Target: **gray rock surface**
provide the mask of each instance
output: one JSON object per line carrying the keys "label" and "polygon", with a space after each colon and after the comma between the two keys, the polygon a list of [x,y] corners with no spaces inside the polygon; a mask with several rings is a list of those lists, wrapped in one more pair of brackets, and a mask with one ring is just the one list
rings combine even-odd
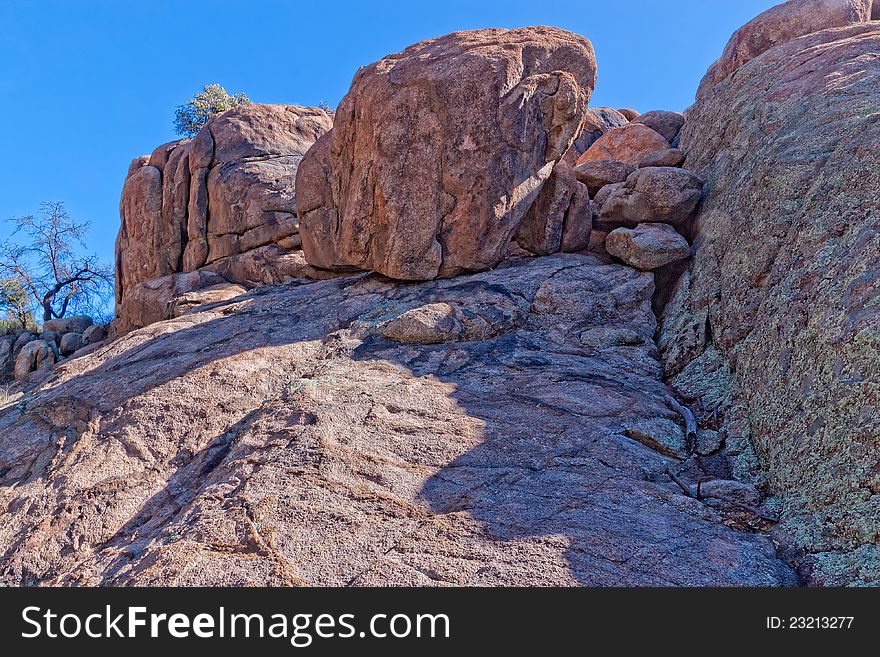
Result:
{"label": "gray rock surface", "polygon": [[271,287],[138,330],[65,362],[28,385],[17,403],[0,409],[0,581],[6,584],[225,585],[444,585],[780,585],[795,581],[766,536],[730,528],[723,513],[683,494],[664,473],[676,460],[626,436],[627,428],[658,421],[674,432],[683,422],[661,377],[651,309],[652,275],[581,254],[525,259],[490,272],[414,285],[395,284],[374,274],[294,286]]}

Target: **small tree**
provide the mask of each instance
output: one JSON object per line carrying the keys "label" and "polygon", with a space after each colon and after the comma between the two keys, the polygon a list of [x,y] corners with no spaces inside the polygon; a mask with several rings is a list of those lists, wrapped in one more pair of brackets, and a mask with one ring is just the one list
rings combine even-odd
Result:
{"label": "small tree", "polygon": [[220,84],[209,84],[204,87],[202,91],[194,95],[192,99],[176,109],[174,123],[176,133],[186,137],[193,137],[203,128],[212,117],[238,106],[251,103],[245,94],[230,95]]}
{"label": "small tree", "polygon": [[35,326],[30,295],[20,280],[13,278],[0,279],[0,311],[5,312],[5,318],[0,320],[0,334],[5,333],[8,328],[14,329],[18,328],[27,329]]}
{"label": "small tree", "polygon": [[[20,301],[20,291],[24,290],[40,310],[43,321],[64,317],[70,309],[85,314],[100,313],[113,287],[113,267],[102,264],[95,255],[77,253],[76,245],[85,247],[85,236],[90,222],[73,222],[62,202],[43,203],[40,217],[29,215],[6,220],[16,226],[11,237],[0,244],[0,276],[7,281],[14,298]],[[23,234],[25,240],[13,241],[16,234]]]}

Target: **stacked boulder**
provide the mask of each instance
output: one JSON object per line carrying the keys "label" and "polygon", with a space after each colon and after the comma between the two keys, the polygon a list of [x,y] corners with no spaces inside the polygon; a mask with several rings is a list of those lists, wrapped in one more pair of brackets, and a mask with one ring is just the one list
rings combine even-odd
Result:
{"label": "stacked boulder", "polygon": [[333,125],[331,117],[323,109],[297,106],[252,104],[238,107],[214,118],[193,138],[168,143],[133,161],[125,181],[120,206],[121,225],[116,246],[116,318],[112,329],[116,335],[171,316],[176,291],[193,292],[209,288],[209,298],[234,296],[256,285],[284,283],[305,274],[308,268],[302,256],[295,205],[294,178],[301,159],[310,146]]}
{"label": "stacked boulder", "polygon": [[0,371],[5,379],[11,374],[15,380],[20,380],[32,372],[46,368],[88,346],[102,342],[107,336],[107,326],[94,324],[90,318],[82,316],[75,316],[46,321],[41,332],[37,335],[26,330],[15,336],[3,336],[0,340]]}
{"label": "stacked boulder", "polygon": [[579,156],[573,169],[573,176],[588,189],[595,210],[593,243],[604,241],[605,251],[637,269],[654,270],[685,260],[690,256],[690,246],[685,236],[689,231],[689,222],[701,199],[703,182],[698,176],[682,168],[686,155],[677,147],[680,132],[685,122],[684,114],[667,111],[653,111],[635,117],[633,121],[607,131]]}

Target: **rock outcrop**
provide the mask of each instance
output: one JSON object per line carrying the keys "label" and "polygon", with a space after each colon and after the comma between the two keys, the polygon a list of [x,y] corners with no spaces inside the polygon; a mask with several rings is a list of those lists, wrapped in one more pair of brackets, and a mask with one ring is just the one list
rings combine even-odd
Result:
{"label": "rock outcrop", "polygon": [[877,0],[789,0],[766,11],[736,31],[725,48],[721,57],[709,70],[700,85],[697,94],[698,99],[711,92],[713,88],[746,63],[774,47],[799,37],[827,29],[862,23],[880,17]]}
{"label": "rock outcrop", "polygon": [[585,119],[580,133],[563,157],[563,161],[571,166],[575,166],[580,156],[588,150],[591,145],[606,133],[615,128],[620,127],[628,123],[628,119],[618,111],[610,108],[589,108],[586,113]]}
{"label": "rock outcrop", "polygon": [[[425,280],[495,267],[509,252],[510,242],[554,167],[580,134],[588,101],[597,78],[593,46],[584,38],[556,28],[535,27],[510,30],[494,29],[460,32],[422,42],[360,69],[336,113],[325,157],[299,176],[299,186],[329,187],[316,208],[314,200],[300,205],[306,258],[313,266],[333,270],[342,266],[376,271],[399,280]],[[318,250],[310,247],[329,240],[331,244]]]}
{"label": "rock outcrop", "polygon": [[746,530],[748,513],[685,494],[665,472],[681,464],[667,453],[679,448],[687,423],[660,374],[651,308],[652,274],[576,254],[524,259],[490,272],[418,284],[396,284],[374,274],[301,285],[262,288],[258,294],[140,329],[47,372],[45,385],[30,388],[18,403],[0,408],[0,582],[11,585],[440,585],[782,585],[796,582],[767,537]]}
{"label": "rock outcrop", "polygon": [[[696,256],[664,313],[661,340],[667,372],[676,388],[700,410],[697,416],[723,418],[720,427],[728,444],[739,445],[738,473],[778,494],[783,520],[779,536],[803,550],[797,560],[807,580],[817,584],[880,584],[880,416],[877,411],[880,392],[880,128],[877,109],[880,104],[880,24],[870,23],[816,33],[773,47],[740,66],[724,83],[707,90],[690,110],[680,143],[688,154],[686,165],[705,178],[707,193],[695,225]],[[817,4],[793,2],[771,11],[781,12]]]}
{"label": "rock outcrop", "polygon": [[[294,185],[297,166],[308,148],[332,126],[332,120],[322,109],[279,105],[243,105],[214,118],[196,137],[159,146],[151,156],[134,159],[126,179],[120,204],[121,224],[116,250],[116,319],[113,332],[120,334],[142,325],[144,310],[134,307],[143,301],[144,292],[135,290],[141,284],[177,274],[204,270],[222,275],[228,283],[248,286],[281,283],[303,275],[309,270],[300,251]],[[151,317],[168,318],[159,308],[152,308]]]}

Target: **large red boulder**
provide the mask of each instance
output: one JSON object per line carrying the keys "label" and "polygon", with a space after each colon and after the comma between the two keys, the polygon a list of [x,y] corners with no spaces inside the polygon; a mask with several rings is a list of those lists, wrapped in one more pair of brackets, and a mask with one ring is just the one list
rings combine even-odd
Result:
{"label": "large red boulder", "polygon": [[596,77],[595,57],[589,40],[550,26],[509,30],[493,29],[459,32],[419,43],[359,70],[338,109],[326,158],[327,168],[317,164],[299,178],[300,186],[330,186],[331,198],[298,206],[305,220],[301,226],[305,256],[312,265],[329,269],[347,267],[374,270],[396,279],[420,280],[491,268],[507,255],[511,240],[554,166],[579,134]]}

